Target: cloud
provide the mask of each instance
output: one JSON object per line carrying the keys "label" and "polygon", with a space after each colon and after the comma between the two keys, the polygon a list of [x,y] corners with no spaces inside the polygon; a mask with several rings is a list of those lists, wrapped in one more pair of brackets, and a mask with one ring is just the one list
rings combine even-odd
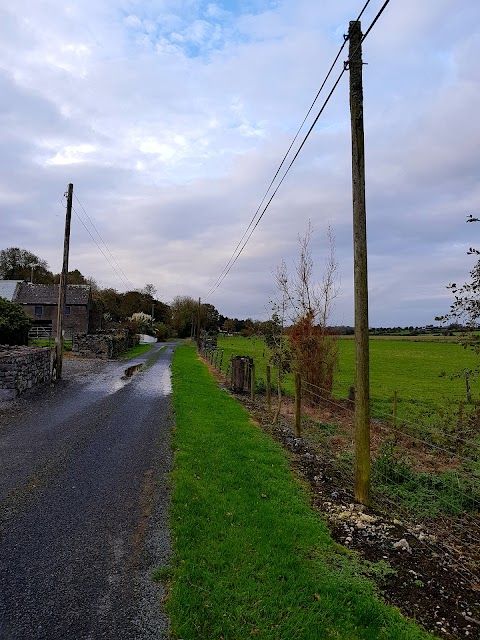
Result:
{"label": "cloud", "polygon": [[[61,3],[57,0],[22,1],[0,8],[0,147],[0,234],[3,246],[22,246],[47,259],[54,270],[60,269],[64,212],[62,196],[68,181],[125,272],[137,288],[153,281],[166,302],[178,294],[205,296],[215,282],[256,211],[279,164],[360,6],[356,1],[313,3],[309,0],[221,2],[163,0]],[[471,0],[454,7],[446,0],[392,2],[363,45],[367,188],[371,325],[426,324],[449,307],[448,281],[466,279],[473,258],[464,252],[475,240],[476,226],[464,224],[468,213],[478,213],[480,150],[476,108],[480,97],[480,70],[472,63],[480,54],[480,6]],[[256,317],[264,313],[274,289],[272,272],[283,258],[291,265],[298,251],[297,236],[311,219],[315,228],[314,257],[320,273],[325,251],[325,230],[330,223],[335,234],[343,289],[332,321],[353,322],[350,136],[347,73],[231,273],[210,299],[223,314]],[[71,264],[109,286],[126,289],[75,214],[72,226]],[[380,6],[372,2],[362,19],[364,31]],[[77,201],[76,211],[102,246]],[[344,50],[335,78],[348,52]]]}

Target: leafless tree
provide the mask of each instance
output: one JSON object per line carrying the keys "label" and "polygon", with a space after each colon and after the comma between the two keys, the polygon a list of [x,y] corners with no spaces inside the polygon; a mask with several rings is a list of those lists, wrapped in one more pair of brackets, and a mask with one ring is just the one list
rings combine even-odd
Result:
{"label": "leafless tree", "polygon": [[275,279],[278,288],[287,304],[287,313],[292,323],[297,323],[301,318],[311,317],[312,323],[326,328],[332,312],[335,300],[339,294],[339,286],[338,265],[335,254],[335,239],[331,226],[327,228],[328,251],[321,283],[314,282],[314,264],[310,247],[313,231],[313,226],[309,220],[305,234],[297,236],[300,246],[300,261],[295,265],[293,277],[289,273],[284,260],[277,269]]}
{"label": "leafless tree", "polygon": [[291,276],[284,260],[276,270],[276,282],[285,310],[292,324],[289,333],[289,343],[292,360],[296,369],[308,384],[305,394],[313,403],[315,398],[331,395],[333,383],[333,375],[337,361],[337,348],[335,338],[328,330],[328,324],[335,301],[339,294],[338,277],[338,265],[335,255],[335,240],[331,226],[327,230],[328,250],[321,282],[316,282],[314,276],[314,263],[310,247],[313,231],[310,220],[305,233],[298,236],[300,247],[300,257]]}

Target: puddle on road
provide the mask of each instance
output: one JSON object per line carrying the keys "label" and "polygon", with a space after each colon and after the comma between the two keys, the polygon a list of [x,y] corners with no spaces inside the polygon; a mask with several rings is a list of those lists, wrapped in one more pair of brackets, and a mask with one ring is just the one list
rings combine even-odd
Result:
{"label": "puddle on road", "polygon": [[171,383],[170,362],[157,358],[166,347],[163,347],[148,360],[133,364],[125,368],[125,364],[116,363],[108,370],[94,376],[92,380],[83,387],[82,394],[82,400],[88,403],[94,401],[100,396],[115,394],[128,384],[134,384],[137,392],[150,396],[162,396],[170,394],[172,389]]}
{"label": "puddle on road", "polygon": [[140,364],[133,365],[125,369],[125,377],[128,378],[133,376],[136,372],[140,370],[144,367],[144,362]]}
{"label": "puddle on road", "polygon": [[168,395],[172,392],[171,377],[171,372],[169,364],[165,362],[161,363],[157,363],[150,368],[142,372],[142,375],[135,379],[135,391],[147,396],[163,396]]}

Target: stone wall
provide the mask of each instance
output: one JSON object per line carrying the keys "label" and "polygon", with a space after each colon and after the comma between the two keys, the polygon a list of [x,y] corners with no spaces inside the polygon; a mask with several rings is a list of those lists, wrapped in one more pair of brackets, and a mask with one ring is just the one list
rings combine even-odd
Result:
{"label": "stone wall", "polygon": [[34,347],[8,346],[0,345],[0,400],[10,400],[15,398],[19,394],[36,385],[50,381],[51,361],[51,353],[49,347]]}
{"label": "stone wall", "polygon": [[126,351],[132,346],[138,343],[138,336],[133,338],[128,336],[128,331],[123,332],[87,334],[74,334],[73,339],[72,351],[73,355],[91,358],[111,359]]}

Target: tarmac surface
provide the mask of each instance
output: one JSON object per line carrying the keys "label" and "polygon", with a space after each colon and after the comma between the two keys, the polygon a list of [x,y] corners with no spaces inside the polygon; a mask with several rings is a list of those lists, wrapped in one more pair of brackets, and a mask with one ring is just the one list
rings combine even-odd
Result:
{"label": "tarmac surface", "polygon": [[[0,640],[111,639],[142,640],[167,638],[168,621],[161,607],[162,586],[151,579],[153,569],[169,562],[170,544],[167,523],[168,477],[172,464],[170,438],[173,421],[170,398],[170,364],[175,345],[170,343],[164,351],[159,344],[141,358],[126,362],[79,363],[64,361],[64,379],[51,388],[37,390],[8,406],[4,402],[0,412]],[[129,378],[124,375],[126,367],[138,364],[144,365]]]}

